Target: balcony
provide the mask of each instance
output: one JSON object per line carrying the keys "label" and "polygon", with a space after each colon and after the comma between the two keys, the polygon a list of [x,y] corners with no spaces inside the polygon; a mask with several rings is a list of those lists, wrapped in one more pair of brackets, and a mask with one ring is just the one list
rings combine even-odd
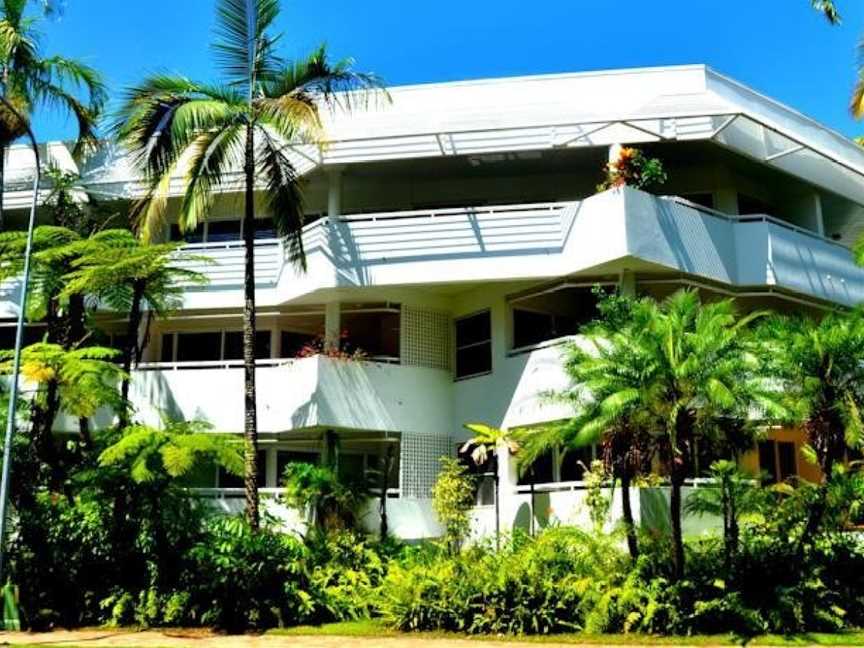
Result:
{"label": "balcony", "polygon": [[[627,188],[598,194],[580,202],[519,205],[385,213],[322,219],[308,226],[304,233],[309,271],[300,275],[286,263],[282,246],[275,239],[257,243],[256,277],[261,305],[281,303],[316,290],[344,286],[434,285],[469,281],[535,280],[581,273],[615,273],[626,267],[651,273],[676,272],[743,288],[766,289],[779,288],[808,297],[852,305],[864,301],[864,275],[845,246],[768,215],[730,216],[674,198],[656,196]],[[226,307],[226,294],[239,298],[242,285],[242,246],[236,242],[187,246],[190,253],[209,255],[215,263],[208,265],[191,263],[211,278],[210,284],[187,292],[187,307]]]}
{"label": "balcony", "polygon": [[[259,361],[256,374],[257,382],[258,428],[261,433],[277,433],[310,428],[327,428],[389,432],[440,433],[440,420],[450,421],[452,380],[445,370],[315,356],[301,359]],[[209,422],[216,432],[239,432],[243,430],[243,370],[240,361],[222,361],[213,363],[195,362],[159,363],[142,364],[132,377],[131,396],[140,420],[158,426],[162,416],[186,420],[197,419]]]}

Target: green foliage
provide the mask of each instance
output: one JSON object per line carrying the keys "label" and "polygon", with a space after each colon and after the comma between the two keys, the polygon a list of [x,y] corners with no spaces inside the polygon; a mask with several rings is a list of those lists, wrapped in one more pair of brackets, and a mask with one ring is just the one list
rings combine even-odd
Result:
{"label": "green foliage", "polygon": [[266,526],[257,531],[253,530],[245,520],[239,517],[215,517],[208,524],[206,537],[191,550],[190,555],[193,562],[193,573],[198,575],[191,584],[193,602],[198,606],[201,623],[234,631],[297,624],[309,617],[314,609],[314,603],[309,593],[309,577],[305,564],[306,549],[300,540],[290,535],[278,532]]}
{"label": "green foliage", "polygon": [[[115,350],[102,347],[88,347],[67,351],[60,345],[40,342],[21,349],[21,376],[37,386],[37,399],[42,398],[44,389],[49,383],[56,384],[62,409],[76,417],[90,417],[102,406],[120,407],[116,386],[124,374],[118,365],[112,361],[119,354]],[[12,372],[13,350],[0,351],[0,375],[8,375]]]}
{"label": "green foliage", "polygon": [[647,157],[640,149],[629,147],[620,147],[617,159],[609,162],[605,167],[605,180],[597,187],[598,193],[612,188],[630,186],[641,190],[664,184],[667,179],[667,174],[660,159]]}
{"label": "green foliage", "polygon": [[319,466],[307,463],[300,462],[287,464],[284,474],[284,497],[286,504],[291,507],[307,513],[313,526],[324,531],[356,528],[358,511],[365,501],[366,490],[363,484],[348,484],[341,481],[335,469],[328,466]]}
{"label": "green foliage", "polygon": [[470,518],[469,513],[474,504],[474,483],[466,468],[458,460],[448,457],[440,458],[441,468],[435,483],[432,488],[432,503],[433,509],[444,532],[444,540],[451,553],[457,552],[467,538],[470,531]]}
{"label": "green foliage", "polygon": [[607,521],[611,507],[611,496],[607,495],[604,487],[608,485],[608,476],[601,461],[595,460],[591,462],[590,468],[586,469],[583,478],[587,491],[586,502],[595,533],[601,533]]}
{"label": "green foliage", "polygon": [[582,629],[581,604],[591,590],[610,575],[626,570],[626,557],[608,541],[571,528],[547,529],[536,540],[518,536],[499,551],[480,545],[453,556],[434,552],[416,552],[390,567],[381,589],[380,613],[389,624],[402,630],[446,630],[480,634],[544,634]]}
{"label": "green foliage", "polygon": [[126,466],[132,480],[139,483],[152,481],[163,475],[173,478],[185,477],[201,464],[221,466],[234,475],[243,475],[243,460],[242,447],[238,440],[214,434],[209,425],[201,422],[167,421],[161,430],[142,425],[131,426],[123,431],[119,439],[100,453],[99,461],[102,466]]}

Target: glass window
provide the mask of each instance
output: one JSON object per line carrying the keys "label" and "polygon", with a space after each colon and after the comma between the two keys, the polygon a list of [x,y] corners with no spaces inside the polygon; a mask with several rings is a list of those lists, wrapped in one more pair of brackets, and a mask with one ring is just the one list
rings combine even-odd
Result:
{"label": "glass window", "polygon": [[[46,326],[37,326],[25,325],[22,343],[25,347],[42,341],[47,331]],[[14,349],[17,327],[17,323],[16,325],[0,327],[0,348],[5,350]]]}
{"label": "glass window", "polygon": [[[217,482],[219,488],[244,488],[245,486],[243,477],[234,475],[226,471],[221,467],[218,469]],[[262,488],[266,486],[266,451],[259,450],[256,457],[257,469],[257,480],[258,488]]]}
{"label": "glass window", "polygon": [[221,332],[195,332],[193,333],[179,333],[177,337],[177,349],[176,356],[178,362],[199,361],[216,361],[220,360],[221,344]]}
{"label": "glass window", "polygon": [[241,239],[241,220],[223,220],[221,221],[210,221],[207,226],[207,242],[214,242],[235,241]]}
{"label": "glass window", "polygon": [[598,314],[597,306],[598,299],[593,287],[570,287],[552,290],[544,293],[515,300],[512,305],[513,315],[513,348],[522,348],[558,338],[579,333],[580,326],[596,318]]}
{"label": "glass window", "polygon": [[203,224],[199,223],[195,229],[182,232],[177,224],[171,225],[170,232],[170,240],[175,241],[184,241],[187,243],[201,243],[205,239],[203,234],[204,230]]}
{"label": "glass window", "polygon": [[[223,360],[243,360],[243,352],[242,331],[225,331],[224,354]],[[267,359],[271,357],[271,335],[269,330],[257,330],[255,341],[255,355],[256,359]]]}
{"label": "glass window", "polygon": [[316,336],[311,334],[291,331],[281,331],[281,357],[286,358],[293,358],[297,356],[303,347],[315,341]]}
{"label": "glass window", "polygon": [[518,480],[519,485],[549,483],[555,482],[554,463],[554,451],[548,451],[536,459],[533,464],[525,468],[521,473]]}
{"label": "glass window", "polygon": [[275,228],[272,218],[263,218],[261,219],[256,219],[255,224],[255,230],[254,239],[269,239],[276,238],[277,234]]}
{"label": "glass window", "polygon": [[775,483],[797,475],[797,466],[796,447],[794,442],[774,441],[770,440],[759,442],[758,449],[760,470],[767,475],[765,479],[766,483]]}
{"label": "glass window", "polygon": [[586,468],[590,468],[591,463],[593,459],[593,451],[592,447],[579,448],[569,449],[560,451],[560,480],[564,482],[577,481],[583,481]]}
{"label": "glass window", "polygon": [[738,213],[742,215],[761,214],[771,214],[773,211],[771,205],[758,198],[739,193],[737,196],[738,204]]}
{"label": "glass window", "polygon": [[492,368],[491,327],[491,316],[489,310],[480,313],[459,319],[455,321],[456,337],[456,378],[463,378],[490,372]]}
{"label": "glass window", "polygon": [[372,311],[364,312],[344,313],[341,318],[341,324],[346,336],[343,342],[343,349],[348,352],[360,351],[370,358],[398,358],[400,353],[400,312],[391,312]]}
{"label": "glass window", "polygon": [[690,202],[711,209],[715,208],[714,194],[709,192],[702,192],[698,193],[684,194],[683,197]]}
{"label": "glass window", "polygon": [[792,442],[777,442],[776,444],[779,473],[781,481],[793,476],[797,475],[797,465],[795,449],[795,444]]}
{"label": "glass window", "polygon": [[357,484],[366,481],[365,456],[362,454],[354,454],[340,453],[338,460],[338,476],[343,483],[350,484]]}
{"label": "glass window", "polygon": [[174,362],[174,333],[168,333],[161,336],[161,354],[160,358],[161,362]]}
{"label": "glass window", "polygon": [[475,489],[475,504],[479,506],[489,506],[494,505],[495,498],[494,477],[494,465],[491,454],[487,456],[487,461],[480,465],[476,464],[471,456],[471,452],[462,452],[462,445],[457,445],[457,455],[461,464],[466,467],[468,474],[473,477]]}

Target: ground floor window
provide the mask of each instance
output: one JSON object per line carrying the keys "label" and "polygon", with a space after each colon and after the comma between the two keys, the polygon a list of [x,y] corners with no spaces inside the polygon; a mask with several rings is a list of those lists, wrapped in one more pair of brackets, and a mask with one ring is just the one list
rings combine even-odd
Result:
{"label": "ground floor window", "polygon": [[519,467],[518,485],[523,486],[534,484],[545,484],[573,482],[582,482],[585,474],[596,454],[594,445],[580,448],[556,448],[548,451],[536,459],[531,465]]}
{"label": "ground floor window", "polygon": [[759,464],[760,470],[763,474],[763,478],[766,483],[779,483],[798,474],[797,466],[796,443],[789,441],[783,441],[767,440],[759,442],[758,446]]}

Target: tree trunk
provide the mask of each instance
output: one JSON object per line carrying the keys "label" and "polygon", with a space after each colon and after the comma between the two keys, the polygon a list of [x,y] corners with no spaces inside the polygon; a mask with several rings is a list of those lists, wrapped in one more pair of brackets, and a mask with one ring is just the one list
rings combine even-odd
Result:
{"label": "tree trunk", "polygon": [[389,475],[392,468],[394,449],[391,443],[387,448],[383,461],[383,465],[380,483],[379,507],[380,523],[380,538],[383,542],[387,537],[389,532],[389,525],[387,507],[387,494],[389,479]]}
{"label": "tree trunk", "polygon": [[495,524],[496,550],[500,550],[500,509],[499,486],[500,488],[497,460],[495,463],[494,484]]}
{"label": "tree trunk", "polygon": [[671,480],[670,514],[671,518],[672,540],[673,578],[677,581],[683,579],[684,573],[684,548],[682,528],[682,487],[684,480],[683,474],[677,474],[684,471],[674,470]]}
{"label": "tree trunk", "polygon": [[138,331],[142,316],[141,307],[144,295],[145,283],[143,279],[137,279],[133,284],[133,291],[128,320],[125,345],[123,350],[122,363],[124,374],[121,385],[121,408],[118,424],[118,428],[124,428],[129,424],[131,405],[128,401],[133,359],[139,358],[138,339]]}
{"label": "tree trunk", "polygon": [[254,254],[255,207],[254,202],[254,128],[249,124],[246,133],[245,162],[245,198],[243,228],[243,235],[245,252],[243,329],[244,391],[244,401],[245,415],[244,419],[245,463],[244,478],[246,509],[246,518],[253,530],[259,529],[259,509],[257,455],[258,449],[255,368],[255,348],[256,326],[255,299]]}
{"label": "tree trunk", "polygon": [[631,503],[630,494],[630,488],[632,480],[632,476],[629,469],[625,468],[622,472],[621,477],[622,501],[622,511],[628,548],[631,559],[635,562],[638,558],[639,553],[638,544]]}

